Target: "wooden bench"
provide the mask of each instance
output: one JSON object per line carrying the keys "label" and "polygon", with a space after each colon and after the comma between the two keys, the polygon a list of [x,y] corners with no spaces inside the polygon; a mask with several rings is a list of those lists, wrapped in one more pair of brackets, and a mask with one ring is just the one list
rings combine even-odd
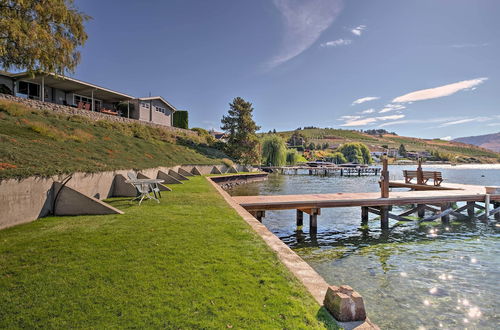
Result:
{"label": "wooden bench", "polygon": [[[443,182],[442,173],[438,171],[422,171],[422,174],[423,184],[427,184],[428,180],[432,179],[434,183],[434,186],[439,186]],[[405,178],[405,183],[411,183],[412,179],[416,179],[418,175],[417,176],[417,171],[406,170],[402,170]]]}

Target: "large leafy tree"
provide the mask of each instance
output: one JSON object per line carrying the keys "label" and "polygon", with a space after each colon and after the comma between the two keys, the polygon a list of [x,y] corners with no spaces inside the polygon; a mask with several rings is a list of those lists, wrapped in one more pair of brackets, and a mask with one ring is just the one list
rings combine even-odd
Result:
{"label": "large leafy tree", "polygon": [[223,116],[221,121],[222,125],[221,128],[228,134],[227,151],[231,157],[241,163],[246,164],[258,163],[260,160],[260,142],[255,132],[261,128],[255,124],[252,116],[253,108],[251,103],[246,101],[242,97],[237,97],[229,104],[230,108],[227,115]]}
{"label": "large leafy tree", "polygon": [[352,143],[347,143],[338,148],[338,152],[342,153],[349,162],[364,164],[369,164],[373,162],[370,152],[367,146],[363,143],[351,142]]}
{"label": "large leafy tree", "polygon": [[73,0],[0,0],[0,65],[5,69],[14,68],[31,72],[48,72],[63,74],[68,71],[73,72],[80,59],[80,54],[77,48],[83,45],[87,39],[87,35],[84,29],[84,22],[91,17],[80,12],[74,7]]}
{"label": "large leafy tree", "polygon": [[262,156],[264,164],[270,166],[282,166],[286,164],[287,160],[287,153],[285,141],[278,135],[273,134],[265,137],[262,144]]}

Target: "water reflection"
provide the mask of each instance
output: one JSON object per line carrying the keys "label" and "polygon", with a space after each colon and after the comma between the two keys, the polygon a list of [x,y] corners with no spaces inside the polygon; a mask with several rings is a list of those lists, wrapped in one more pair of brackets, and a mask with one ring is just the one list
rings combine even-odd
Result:
{"label": "water reflection", "polygon": [[[318,219],[318,231],[310,234],[307,217],[304,217],[304,227],[296,228],[295,211],[267,212],[263,222],[267,227],[300,255],[331,284],[350,284],[365,297],[370,318],[383,328],[392,329],[444,328],[451,329],[495,329],[500,322],[500,311],[497,303],[500,298],[497,283],[500,276],[500,259],[498,253],[500,234],[500,224],[494,221],[487,222],[473,221],[453,221],[445,225],[437,222],[420,225],[413,222],[403,223],[391,222],[392,230],[381,230],[379,221],[372,217],[367,226],[361,224],[359,207],[339,209],[324,209]],[[262,195],[378,191],[377,177],[348,177],[273,176],[267,181],[237,187],[230,193],[240,195]],[[438,167],[449,182],[490,185],[500,181],[500,167],[457,166],[453,167]],[[398,178],[403,167],[391,168],[391,178]]]}

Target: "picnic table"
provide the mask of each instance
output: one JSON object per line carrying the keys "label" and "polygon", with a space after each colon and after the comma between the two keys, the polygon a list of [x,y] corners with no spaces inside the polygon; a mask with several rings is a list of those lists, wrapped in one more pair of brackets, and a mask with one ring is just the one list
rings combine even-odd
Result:
{"label": "picnic table", "polygon": [[[159,203],[158,197],[162,197],[158,185],[165,181],[162,179],[130,179],[125,181],[127,183],[133,184],[136,188],[139,194],[134,200],[140,199],[139,205],[142,201],[146,197],[149,199],[154,199]],[[153,191],[154,197],[149,194]],[[158,196],[157,195],[158,192]]]}

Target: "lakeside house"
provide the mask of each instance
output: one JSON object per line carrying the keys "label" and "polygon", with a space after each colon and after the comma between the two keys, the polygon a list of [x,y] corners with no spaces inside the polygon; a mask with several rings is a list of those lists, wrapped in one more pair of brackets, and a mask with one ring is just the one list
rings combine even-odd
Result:
{"label": "lakeside house", "polygon": [[100,112],[110,115],[120,116],[166,126],[173,126],[173,113],[178,110],[161,96],[139,98],[73,78],[51,74],[36,74],[32,75],[26,72],[14,73],[0,71],[0,92],[9,93],[14,96],[73,107],[84,110]]}

